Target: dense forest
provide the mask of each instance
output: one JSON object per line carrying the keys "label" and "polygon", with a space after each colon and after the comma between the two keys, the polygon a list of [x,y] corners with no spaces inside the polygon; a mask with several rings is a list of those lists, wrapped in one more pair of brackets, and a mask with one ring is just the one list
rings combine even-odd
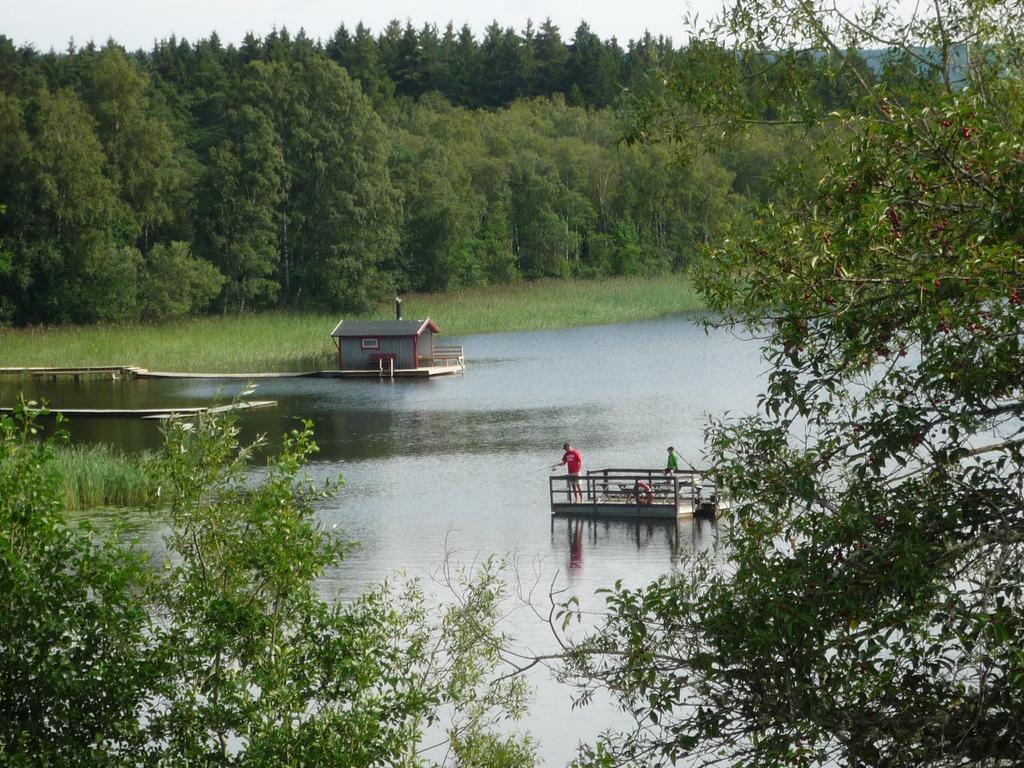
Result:
{"label": "dense forest", "polygon": [[[739,147],[699,153],[679,164],[668,144],[625,143],[624,110],[658,67],[706,66],[717,61],[662,37],[620,43],[601,40],[582,23],[568,43],[550,22],[518,32],[492,24],[479,41],[471,30],[392,23],[377,35],[361,25],[321,42],[282,30],[226,46],[214,35],[194,43],[171,38],[146,51],[127,52],[114,42],[43,54],[0,35],[0,325],[152,318],[202,312],[304,307],[359,308],[391,291],[430,291],[551,277],[647,274],[684,268],[699,249],[755,203],[772,198],[771,170],[778,160],[806,152],[803,133],[752,132]],[[823,110],[842,100],[843,90],[826,77],[808,98]],[[748,96],[771,122],[778,110],[768,78]],[[827,62],[808,56],[806,67],[825,69]]]}

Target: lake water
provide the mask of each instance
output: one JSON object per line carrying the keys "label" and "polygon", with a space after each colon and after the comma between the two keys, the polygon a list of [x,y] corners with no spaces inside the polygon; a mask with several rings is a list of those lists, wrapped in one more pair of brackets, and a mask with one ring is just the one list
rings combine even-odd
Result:
{"label": "lake water", "polygon": [[[657,523],[550,520],[546,467],[560,460],[562,443],[570,441],[583,452],[585,468],[663,466],[669,444],[687,460],[700,466],[706,415],[750,413],[763,386],[764,365],[756,343],[716,330],[709,334],[688,315],[647,322],[552,331],[441,338],[464,346],[468,366],[464,375],[423,380],[278,379],[260,381],[255,398],[278,400],[278,408],[242,414],[243,436],[266,433],[272,442],[301,418],[313,419],[320,451],[310,469],[319,478],[342,474],[348,483],[335,500],[321,508],[322,519],[362,544],[325,583],[323,589],[344,599],[397,572],[429,578],[446,552],[466,564],[488,554],[513,554],[523,581],[538,584],[540,608],[550,586],[581,598],[585,607],[600,608],[595,590],[619,580],[636,587],[671,570],[678,551],[715,546],[721,533],[712,521]],[[241,383],[200,380],[32,382],[32,395],[64,407],[154,407],[204,404],[233,397]],[[523,727],[539,741],[543,765],[562,766],[572,758],[577,743],[625,721],[607,701],[573,711],[570,691],[540,674],[532,676],[537,696]],[[161,442],[157,424],[133,420],[80,420],[70,426],[76,441],[108,440],[134,448],[157,448]],[[547,627],[524,608],[513,613],[509,624],[521,648],[540,653],[555,649]],[[0,405],[9,405],[24,380],[0,379]]]}

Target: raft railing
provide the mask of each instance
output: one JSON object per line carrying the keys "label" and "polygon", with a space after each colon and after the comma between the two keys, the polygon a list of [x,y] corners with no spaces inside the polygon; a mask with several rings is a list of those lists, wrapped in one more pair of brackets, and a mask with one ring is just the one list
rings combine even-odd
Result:
{"label": "raft railing", "polygon": [[[672,474],[666,474],[661,469],[635,469],[607,468],[587,471],[584,475],[552,475],[549,479],[549,495],[552,508],[562,505],[604,507],[617,505],[660,508],[669,507],[678,508],[681,502],[688,502],[695,511],[702,502],[710,501],[716,494],[716,489],[707,477],[707,471],[695,469],[679,470]],[[576,501],[572,481],[579,483],[583,501]]]}
{"label": "raft railing", "polygon": [[418,365],[421,367],[438,366],[459,366],[464,367],[464,356],[463,347],[459,345],[442,346],[438,345],[433,347],[432,354],[419,357]]}

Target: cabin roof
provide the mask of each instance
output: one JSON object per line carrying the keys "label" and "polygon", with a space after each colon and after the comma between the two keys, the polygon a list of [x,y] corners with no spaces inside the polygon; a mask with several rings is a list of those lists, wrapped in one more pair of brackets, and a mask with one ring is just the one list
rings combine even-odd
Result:
{"label": "cabin roof", "polygon": [[428,329],[436,333],[440,330],[430,318],[423,320],[401,320],[379,321],[341,320],[331,334],[332,337],[374,336],[418,336]]}

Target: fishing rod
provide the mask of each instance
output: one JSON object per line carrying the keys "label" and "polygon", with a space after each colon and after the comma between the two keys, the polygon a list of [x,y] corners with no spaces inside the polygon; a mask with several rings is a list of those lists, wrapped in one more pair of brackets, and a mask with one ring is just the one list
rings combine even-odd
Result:
{"label": "fishing rod", "polygon": [[559,464],[553,465],[546,465],[542,467],[530,470],[525,472],[510,476],[509,479],[513,479],[543,471],[550,471],[558,468]]}

